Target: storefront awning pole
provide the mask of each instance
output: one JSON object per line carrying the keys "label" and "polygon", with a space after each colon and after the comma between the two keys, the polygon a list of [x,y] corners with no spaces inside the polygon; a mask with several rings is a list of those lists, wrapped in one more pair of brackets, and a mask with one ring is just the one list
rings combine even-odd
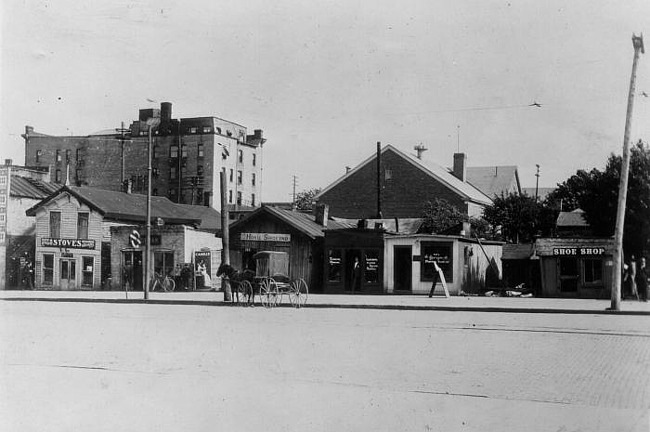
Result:
{"label": "storefront awning pole", "polygon": [[636,71],[639,56],[639,52],[644,53],[644,48],[642,35],[637,37],[633,34],[632,38],[634,50],[634,54],[628,99],[623,148],[623,154],[620,180],[619,185],[618,201],[616,221],[612,279],[613,279],[611,294],[611,310],[620,310],[621,294],[621,282],[623,251],[623,240],[624,222],[626,203],[630,157],[629,142],[635,89]]}

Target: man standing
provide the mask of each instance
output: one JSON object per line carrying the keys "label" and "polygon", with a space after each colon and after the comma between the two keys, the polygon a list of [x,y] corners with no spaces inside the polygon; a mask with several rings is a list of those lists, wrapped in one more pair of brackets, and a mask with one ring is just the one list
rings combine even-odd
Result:
{"label": "man standing", "polygon": [[638,291],[639,300],[645,302],[647,301],[648,293],[648,288],[650,276],[650,269],[646,266],[646,257],[641,257],[638,269],[636,275],[636,283]]}

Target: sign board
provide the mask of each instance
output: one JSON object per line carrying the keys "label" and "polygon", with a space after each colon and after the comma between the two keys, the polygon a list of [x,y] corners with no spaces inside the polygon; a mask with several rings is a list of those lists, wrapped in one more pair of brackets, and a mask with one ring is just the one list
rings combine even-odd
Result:
{"label": "sign board", "polygon": [[56,247],[74,249],[95,249],[95,240],[83,239],[76,239],[54,238],[41,238],[41,246],[46,247]]}
{"label": "sign board", "polygon": [[436,262],[434,262],[434,265],[439,276],[445,293],[445,295],[448,299],[450,297],[444,273],[442,269],[440,268]]}
{"label": "sign board", "polygon": [[604,247],[593,246],[595,247],[561,247],[553,248],[553,255],[556,256],[601,256],[605,255],[606,248]]}
{"label": "sign board", "polygon": [[291,234],[269,233],[254,233],[242,232],[239,238],[243,241],[248,241],[271,242],[291,242]]}

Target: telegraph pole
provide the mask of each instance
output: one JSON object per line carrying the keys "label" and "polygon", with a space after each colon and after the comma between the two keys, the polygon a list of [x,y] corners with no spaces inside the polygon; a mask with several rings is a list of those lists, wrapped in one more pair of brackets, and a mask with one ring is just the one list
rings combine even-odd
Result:
{"label": "telegraph pole", "polygon": [[292,205],[292,210],[296,210],[297,209],[296,196],[297,176],[294,175],[293,178],[293,186]]}
{"label": "telegraph pole", "polygon": [[[220,189],[221,211],[222,241],[222,264],[230,264],[229,245],[229,215],[227,197],[227,188],[226,169],[224,166],[220,172]],[[224,301],[228,302],[232,301],[232,293],[229,281],[223,285],[224,295]]]}
{"label": "telegraph pole", "polygon": [[540,165],[538,164],[536,164],[536,175],[535,173],[536,179],[535,198],[536,203],[538,199],[539,180],[540,175],[539,173],[540,169]]}
{"label": "telegraph pole", "polygon": [[121,128],[116,130],[120,135],[117,139],[121,142],[121,168],[120,181],[122,186],[124,186],[125,178],[125,156],[124,158],[125,151],[124,146],[124,142],[128,140],[125,135],[125,133],[131,130],[124,128],[124,122],[121,122]]}
{"label": "telegraph pole", "polygon": [[630,156],[629,142],[635,91],[636,71],[639,55],[639,53],[644,53],[644,47],[642,33],[639,37],[633,34],[632,39],[634,51],[633,63],[630,84],[624,136],[622,166],[619,187],[617,212],[615,234],[615,242],[613,262],[613,271],[612,275],[613,281],[611,295],[611,310],[620,310],[621,294],[621,273],[623,254],[623,241],[624,221],[626,204]]}
{"label": "telegraph pole", "polygon": [[145,301],[149,298],[149,285],[151,278],[151,214],[151,197],[152,189],[151,185],[152,175],[152,129],[158,125],[161,119],[157,118],[151,118],[147,120],[148,130],[148,136],[147,157],[148,161],[147,176],[147,189],[146,212],[146,233],[145,256],[145,273],[144,296]]}

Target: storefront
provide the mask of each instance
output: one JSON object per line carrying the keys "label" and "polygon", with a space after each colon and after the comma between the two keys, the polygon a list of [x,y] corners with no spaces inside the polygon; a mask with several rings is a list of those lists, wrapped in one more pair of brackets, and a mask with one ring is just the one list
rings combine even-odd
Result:
{"label": "storefront", "polygon": [[546,297],[608,298],[611,292],[613,261],[614,242],[612,238],[541,238],[536,240],[534,253],[540,260],[540,264],[542,283],[542,295]]}

